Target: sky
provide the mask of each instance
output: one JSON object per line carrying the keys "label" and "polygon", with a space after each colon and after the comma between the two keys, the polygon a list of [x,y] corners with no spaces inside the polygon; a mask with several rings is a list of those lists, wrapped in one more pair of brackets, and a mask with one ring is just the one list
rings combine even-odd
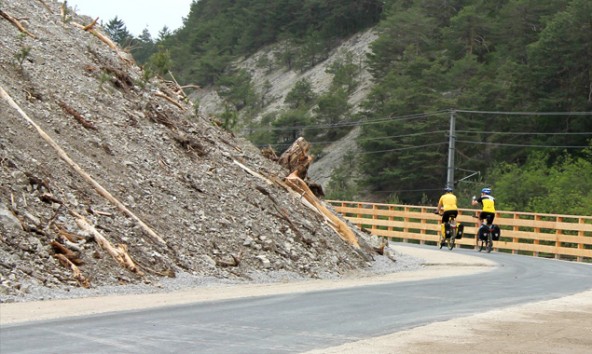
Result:
{"label": "sky", "polygon": [[191,4],[193,0],[68,0],[68,6],[74,9],[79,15],[86,15],[94,18],[99,17],[99,23],[105,24],[116,16],[123,21],[128,31],[135,37],[139,36],[146,27],[154,38],[158,37],[158,32],[166,25],[171,32],[183,25],[183,18],[188,16]]}

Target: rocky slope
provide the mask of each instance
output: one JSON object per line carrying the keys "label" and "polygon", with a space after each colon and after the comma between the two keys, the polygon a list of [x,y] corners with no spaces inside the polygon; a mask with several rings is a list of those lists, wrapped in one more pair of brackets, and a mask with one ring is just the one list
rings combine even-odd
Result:
{"label": "rocky slope", "polygon": [[40,293],[47,294],[74,290],[116,286],[161,286],[172,278],[219,279],[230,281],[269,281],[334,277],[369,269],[387,259],[371,250],[374,240],[358,233],[362,247],[358,249],[343,241],[319,213],[303,204],[302,200],[277,184],[271,184],[254,174],[281,180],[289,172],[261,155],[251,144],[217,127],[204,114],[199,114],[174,86],[155,78],[149,80],[125,53],[99,39],[100,29],[80,28],[92,22],[92,18],[61,10],[61,2],[49,0],[2,0],[0,23],[0,87],[4,92],[0,105],[0,301],[30,300]]}
{"label": "rocky slope", "polygon": [[[353,63],[359,63],[360,71],[357,80],[359,84],[348,100],[355,113],[372,88],[372,80],[365,63],[367,54],[370,50],[370,44],[378,37],[372,29],[357,34],[346,40],[327,54],[328,58],[305,72],[290,70],[283,66],[278,65],[260,66],[259,62],[274,63],[275,52],[280,50],[281,45],[273,45],[263,49],[251,56],[236,63],[236,67],[245,69],[250,73],[256,90],[265,99],[260,116],[289,109],[284,101],[297,82],[304,80],[310,83],[314,93],[320,94],[328,92],[334,76],[327,71],[336,61],[343,61],[349,55]],[[310,177],[325,188],[328,184],[332,171],[341,164],[346,153],[357,151],[357,145],[355,140],[359,133],[359,129],[355,128],[344,138],[332,144],[322,147],[323,151],[315,159],[308,172]],[[223,101],[214,90],[203,89],[193,93],[199,104],[200,113],[207,115],[222,113],[225,108]]]}

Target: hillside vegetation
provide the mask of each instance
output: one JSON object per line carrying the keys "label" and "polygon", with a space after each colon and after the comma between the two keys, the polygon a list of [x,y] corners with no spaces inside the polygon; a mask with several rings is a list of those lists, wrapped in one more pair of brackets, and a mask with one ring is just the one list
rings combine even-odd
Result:
{"label": "hillside vegetation", "polygon": [[[465,202],[484,185],[493,186],[501,207],[552,212],[592,213],[590,154],[592,130],[592,3],[587,0],[538,1],[534,0],[461,0],[438,2],[424,0],[352,1],[331,2],[310,0],[301,2],[279,1],[270,6],[264,1],[235,2],[201,0],[193,5],[183,28],[174,33],[162,33],[153,48],[154,53],[141,61],[158,71],[172,70],[183,83],[196,83],[210,90],[216,90],[221,99],[218,113],[226,129],[240,132],[260,147],[270,145],[281,152],[295,136],[304,136],[315,145],[322,162],[321,148],[345,137],[356,140],[358,148],[332,172],[332,181],[327,184],[327,194],[335,198],[387,200],[408,203],[434,203],[446,181],[450,119],[456,117],[455,188]],[[332,82],[319,93],[313,83],[305,79],[293,80],[280,108],[270,111],[266,108],[275,102],[269,90],[273,83],[256,81],[252,70],[238,65],[244,57],[259,57],[256,66],[274,72],[284,71],[304,74],[326,61],[341,42],[370,28],[376,35],[363,62],[345,51],[325,69]],[[535,165],[542,175],[535,189],[528,183],[507,183],[503,181],[523,181],[520,173],[527,164]],[[579,195],[578,202],[541,210],[542,205],[556,205],[551,195]],[[351,100],[361,83],[370,83],[371,88],[360,103]],[[558,170],[563,175],[581,171],[569,178],[572,183],[556,183],[552,177]],[[360,128],[359,134],[349,134],[353,127]],[[518,201],[511,195],[521,195],[524,200]]]}

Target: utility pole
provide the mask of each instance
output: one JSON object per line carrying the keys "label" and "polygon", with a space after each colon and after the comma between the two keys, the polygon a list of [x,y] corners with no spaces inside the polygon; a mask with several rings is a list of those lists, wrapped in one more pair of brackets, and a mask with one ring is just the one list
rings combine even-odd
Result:
{"label": "utility pole", "polygon": [[454,166],[455,144],[455,138],[456,140],[455,131],[455,111],[451,109],[450,121],[449,144],[448,160],[447,173],[447,181],[446,186],[450,188],[454,188]]}

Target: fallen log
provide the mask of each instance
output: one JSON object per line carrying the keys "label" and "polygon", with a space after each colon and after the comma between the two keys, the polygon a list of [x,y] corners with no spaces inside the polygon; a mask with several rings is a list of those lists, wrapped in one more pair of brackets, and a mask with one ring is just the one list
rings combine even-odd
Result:
{"label": "fallen log", "polygon": [[135,264],[127,252],[127,246],[123,244],[119,244],[116,248],[81,215],[73,211],[69,211],[76,219],[77,225],[83,230],[93,235],[94,238],[98,245],[105,250],[121,265],[127,269],[139,275],[145,275]]}
{"label": "fallen log", "polygon": [[241,261],[241,252],[237,255],[231,254],[230,256],[231,258],[227,260],[217,260],[216,262],[217,266],[224,267],[222,268],[231,267],[238,267]]}
{"label": "fallen log", "polygon": [[250,174],[264,181],[270,185],[277,185],[290,191],[303,198],[302,202],[312,210],[323,216],[328,223],[343,239],[356,248],[361,249],[355,234],[347,224],[324,206],[307,185],[298,175],[298,171],[295,171],[282,181],[274,177],[268,178],[250,169],[239,162],[235,160],[233,162]]}
{"label": "fallen log", "polygon": [[78,266],[78,265],[82,265],[84,262],[80,259],[79,254],[71,250],[64,245],[59,242],[55,240],[50,242],[50,244],[52,248],[56,254],[60,254],[66,257],[69,261]]}
{"label": "fallen log", "polygon": [[45,7],[48,12],[53,14],[53,12],[51,8],[42,0],[38,0],[38,2],[39,2]]}
{"label": "fallen log", "polygon": [[182,99],[184,100],[187,99],[187,95],[185,93],[183,89],[183,86],[179,85],[179,84],[176,79],[172,72],[169,69],[168,73],[175,85],[175,88],[173,88],[174,93],[178,95]]}
{"label": "fallen log", "polygon": [[260,174],[252,170],[246,166],[239,162],[235,160],[233,160],[233,162],[245,171],[250,174],[264,181],[269,185],[273,185],[274,184],[271,180]]}
{"label": "fallen log", "polygon": [[90,286],[90,281],[82,275],[82,273],[78,267],[68,259],[65,255],[61,254],[55,254],[54,257],[58,259],[62,265],[71,269],[73,273],[73,277],[78,281],[81,286],[85,288],[89,288]]}
{"label": "fallen log", "polygon": [[132,212],[121,202],[113,196],[87,173],[75,162],[67,155],[65,151],[30,118],[28,116],[14,101],[2,87],[0,87],[0,96],[5,100],[30,124],[36,129],[38,133],[48,144],[54,148],[60,157],[69,165],[81,176],[94,187],[97,192],[116,206],[121,211],[137,222],[140,227],[148,234],[151,239],[162,245],[166,245],[166,242],[138,217]]}
{"label": "fallen log", "polygon": [[87,25],[83,25],[75,22],[72,22],[73,25],[83,30],[92,34],[108,46],[113,50],[117,52],[118,56],[125,62],[129,64],[133,64],[134,62],[133,58],[130,58],[129,55],[121,50],[118,45],[109,38],[94,28],[97,22],[98,18],[97,17],[94,21]]}
{"label": "fallen log", "polygon": [[1,16],[10,22],[21,32],[31,37],[32,38],[36,39],[37,37],[26,29],[19,21],[7,13],[1,10],[0,11],[0,16]]}
{"label": "fallen log", "polygon": [[97,130],[96,126],[91,122],[87,120],[76,110],[64,102],[62,101],[57,101],[58,105],[61,107],[64,112],[69,114],[75,118],[84,128],[93,130]]}
{"label": "fallen log", "polygon": [[112,49],[118,51],[119,51],[119,48],[116,43],[112,41],[112,40],[95,29],[94,28],[94,27],[97,22],[98,18],[94,20],[94,21],[87,25],[83,25],[75,22],[72,22],[73,25],[81,29],[94,35],[100,40],[106,44]]}
{"label": "fallen log", "polygon": [[96,17],[91,23],[86,25],[82,28],[84,31],[88,31],[94,28],[95,24],[96,25],[99,18],[100,17]]}
{"label": "fallen log", "polygon": [[73,243],[77,243],[82,240],[85,240],[85,238],[81,236],[69,232],[62,226],[64,225],[58,224],[57,223],[52,225],[54,231],[61,237]]}
{"label": "fallen log", "polygon": [[309,188],[307,184],[299,177],[297,171],[295,171],[287,177],[286,176],[285,182],[288,186],[306,200],[317,209],[319,213],[325,217],[330,223],[329,223],[334,229],[343,239],[356,248],[360,248],[356,235],[346,223],[325,207]]}
{"label": "fallen log", "polygon": [[185,108],[178,102],[172,98],[163,93],[163,92],[158,91],[153,94],[156,96],[162,98],[179,108],[181,111],[185,111]]}

